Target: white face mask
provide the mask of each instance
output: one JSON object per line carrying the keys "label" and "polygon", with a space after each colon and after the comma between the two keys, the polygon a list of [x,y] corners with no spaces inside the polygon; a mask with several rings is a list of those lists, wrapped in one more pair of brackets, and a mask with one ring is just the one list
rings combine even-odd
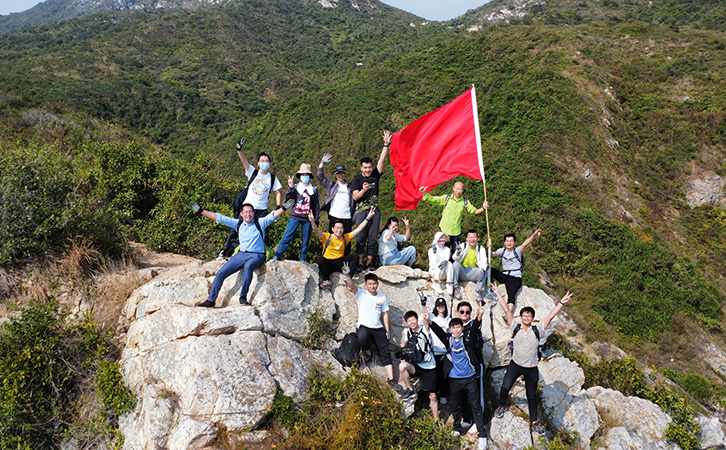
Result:
{"label": "white face mask", "polygon": [[264,171],[265,171],[269,170],[270,166],[270,163],[268,162],[261,162],[260,165],[260,169]]}
{"label": "white face mask", "polygon": [[310,176],[308,175],[304,175],[300,176],[300,181],[306,184],[309,183],[310,179]]}

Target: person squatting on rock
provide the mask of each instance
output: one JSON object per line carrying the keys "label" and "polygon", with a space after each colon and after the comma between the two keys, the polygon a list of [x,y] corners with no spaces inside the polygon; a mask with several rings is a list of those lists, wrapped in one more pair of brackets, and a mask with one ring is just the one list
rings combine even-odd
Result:
{"label": "person squatting on rock", "polygon": [[441,285],[442,282],[446,280],[450,264],[449,260],[451,255],[450,248],[446,246],[448,236],[440,231],[436,233],[428,252],[429,268],[429,272],[432,282],[433,290],[438,294],[443,294],[444,291]]}
{"label": "person squatting on rock", "polygon": [[453,193],[448,195],[432,196],[426,192],[428,186],[423,186],[418,189],[423,193],[423,200],[436,205],[443,205],[442,216],[439,225],[440,230],[450,237],[448,246],[453,249],[461,240],[461,224],[464,211],[476,215],[481,214],[488,206],[487,202],[484,203],[482,208],[476,208],[463,197],[464,189],[464,185],[461,181],[453,184]]}
{"label": "person squatting on rock", "polygon": [[[360,160],[361,174],[355,176],[350,184],[356,204],[356,211],[354,217],[354,222],[357,227],[367,215],[367,211],[372,207],[376,207],[376,213],[357,238],[356,252],[359,256],[359,263],[358,270],[369,271],[373,269],[372,265],[377,247],[378,232],[380,225],[380,212],[378,198],[380,177],[384,169],[385,161],[388,154],[392,136],[390,131],[384,131],[383,136],[384,145],[381,152],[375,169],[371,158],[365,157]],[[363,261],[364,256],[367,260],[364,270]]]}
{"label": "person squatting on rock", "polygon": [[381,266],[396,265],[402,264],[410,266],[416,261],[416,250],[414,246],[407,246],[402,250],[398,251],[397,243],[407,241],[410,237],[410,227],[408,218],[405,215],[402,219],[406,228],[404,236],[398,233],[399,227],[398,219],[394,217],[389,218],[378,242],[378,249]]}
{"label": "person squatting on rock", "polygon": [[[478,449],[487,449],[487,441],[477,375],[477,369],[481,364],[481,351],[478,339],[474,339],[476,333],[481,333],[481,318],[485,309],[479,306],[476,317],[472,322],[468,340],[465,332],[464,323],[461,318],[453,318],[449,323],[449,333],[444,332],[436,322],[430,321],[428,311],[425,317],[430,328],[445,345],[447,349],[444,373],[449,379],[450,399],[454,420],[453,429],[456,434],[460,435],[462,431],[462,409],[465,398],[470,408],[479,434]],[[463,302],[459,307],[459,313],[471,317],[471,306],[465,307]]]}
{"label": "person squatting on rock", "polygon": [[458,299],[462,297],[459,281],[475,281],[477,284],[476,288],[477,298],[480,298],[484,289],[486,284],[488,266],[487,251],[484,246],[478,244],[478,233],[473,229],[466,232],[466,242],[458,244],[455,248],[450,272],[447,276],[447,293]]}
{"label": "person squatting on rock", "polygon": [[537,229],[521,246],[515,248],[516,235],[512,233],[505,234],[505,247],[492,252],[492,258],[497,257],[502,257],[502,272],[492,267],[492,278],[506,286],[507,297],[510,313],[514,309],[517,293],[522,286],[522,279],[524,266],[523,251],[533,240],[541,235],[541,229]]}
{"label": "person squatting on rock", "polygon": [[535,316],[535,310],[528,306],[521,309],[520,314],[521,325],[516,324],[510,309],[499,291],[498,287],[495,283],[492,287],[497,296],[501,308],[505,311],[507,322],[513,334],[512,343],[512,356],[503,380],[499,397],[498,407],[495,412],[495,417],[502,418],[507,410],[507,402],[510,390],[519,376],[524,376],[526,394],[530,419],[532,430],[541,435],[546,431],[538,419],[536,392],[539,376],[538,370],[540,335],[549,325],[552,320],[572,298],[572,293],[568,292],[555,306],[542,322],[542,328],[538,329],[532,322]]}
{"label": "person squatting on rock", "polygon": [[234,219],[221,214],[203,210],[197,202],[190,203],[190,208],[196,213],[216,221],[237,230],[239,237],[239,251],[228,260],[216,274],[207,300],[197,305],[201,307],[214,307],[217,297],[225,279],[238,271],[243,270],[243,278],[239,301],[243,305],[248,305],[247,295],[252,279],[253,271],[265,263],[265,255],[264,234],[267,227],[293,205],[293,201],[287,200],[280,209],[276,209],[273,213],[259,219],[255,219],[253,204],[243,204],[239,219]]}
{"label": "person squatting on rock", "polygon": [[293,199],[295,203],[290,212],[290,217],[283,236],[278,245],[273,258],[274,261],[283,260],[285,253],[299,226],[302,231],[301,249],[299,259],[304,262],[307,256],[308,246],[312,228],[308,213],[312,211],[316,222],[319,221],[319,201],[317,188],[311,184],[312,174],[312,168],[310,164],[302,163],[299,170],[295,176],[300,182],[293,185],[293,178],[288,176],[288,189],[285,196],[286,200]]}
{"label": "person squatting on rock", "polygon": [[[405,398],[412,397],[416,392],[411,385],[411,378],[420,378],[420,387],[422,392],[428,393],[430,408],[433,419],[437,420],[439,416],[437,392],[436,361],[434,357],[433,350],[429,335],[428,321],[423,320],[423,329],[419,324],[419,319],[417,313],[413,311],[407,311],[404,315],[404,320],[407,326],[403,331],[403,335],[401,340],[405,358],[399,363],[400,379],[404,388],[401,396]],[[407,347],[412,349],[416,346],[416,351],[406,352]],[[428,312],[424,306],[424,315],[428,316]]]}
{"label": "person squatting on rock", "polygon": [[358,309],[357,335],[359,344],[366,356],[371,356],[371,342],[375,343],[381,363],[386,371],[388,385],[393,388],[396,384],[393,373],[392,360],[389,348],[389,334],[390,330],[388,298],[382,293],[377,291],[379,284],[378,277],[372,273],[365,274],[365,289],[359,289],[353,282],[351,276],[351,267],[345,262],[342,269],[344,283],[356,298]]}
{"label": "person squatting on rock", "polygon": [[329,289],[331,285],[330,276],[332,273],[341,271],[344,263],[348,264],[353,272],[358,265],[358,254],[353,254],[345,255],[347,245],[364,229],[370,219],[375,213],[375,208],[371,208],[366,219],[356,229],[349,233],[344,233],[344,224],[340,221],[334,222],[332,229],[332,233],[326,233],[322,232],[315,222],[312,211],[309,212],[309,220],[315,233],[323,245],[323,250],[321,255],[317,259],[321,281],[320,287],[324,289]]}
{"label": "person squatting on rock", "polygon": [[345,181],[347,171],[344,165],[337,165],[334,170],[335,182],[328,180],[324,173],[324,165],[331,161],[332,155],[325,153],[317,169],[317,176],[320,182],[326,190],[328,196],[319,210],[328,212],[329,226],[329,230],[332,234],[334,224],[338,222],[342,223],[344,227],[344,233],[350,233],[352,229],[353,219],[353,214],[355,211],[355,202],[350,184]]}

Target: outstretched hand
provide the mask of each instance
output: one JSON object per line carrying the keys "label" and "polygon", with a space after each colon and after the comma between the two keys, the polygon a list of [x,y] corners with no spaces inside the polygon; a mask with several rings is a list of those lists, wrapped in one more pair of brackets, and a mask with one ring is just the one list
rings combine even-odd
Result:
{"label": "outstretched hand", "polygon": [[573,295],[574,294],[569,291],[567,291],[567,293],[560,301],[560,303],[564,305],[570,301]]}
{"label": "outstretched hand", "polygon": [[321,164],[324,164],[322,165],[329,163],[332,159],[332,155],[328,153],[325,153],[321,160]]}
{"label": "outstretched hand", "polygon": [[189,206],[193,211],[194,213],[198,215],[201,214],[202,209],[198,203],[196,202],[191,202],[190,201]]}
{"label": "outstretched hand", "polygon": [[246,139],[245,138],[241,138],[237,143],[236,146],[237,152],[241,152],[242,147],[246,141]]}
{"label": "outstretched hand", "polygon": [[295,199],[291,198],[289,198],[285,200],[282,205],[282,209],[285,211],[291,209],[295,204]]}
{"label": "outstretched hand", "polygon": [[392,137],[392,133],[388,130],[385,130],[383,134],[384,145],[386,146],[390,146]]}
{"label": "outstretched hand", "polygon": [[421,186],[419,189],[420,192],[425,194],[428,187],[429,186]]}
{"label": "outstretched hand", "polygon": [[409,218],[408,220],[407,216],[403,216],[402,219],[402,220],[406,227],[409,227]]}
{"label": "outstretched hand", "polygon": [[351,271],[350,266],[351,265],[347,262],[343,262],[343,264],[341,270],[342,274],[346,276],[349,276]]}
{"label": "outstretched hand", "polygon": [[366,218],[369,222],[372,219],[375,214],[376,210],[376,208],[375,207],[371,207],[369,210],[369,212]]}

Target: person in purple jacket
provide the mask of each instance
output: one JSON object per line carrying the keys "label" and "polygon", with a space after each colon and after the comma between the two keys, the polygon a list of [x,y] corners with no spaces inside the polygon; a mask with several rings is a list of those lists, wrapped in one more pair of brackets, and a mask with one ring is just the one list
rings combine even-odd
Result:
{"label": "person in purple jacket", "polygon": [[308,245],[312,230],[308,215],[312,210],[316,222],[319,222],[319,201],[317,188],[310,183],[313,177],[311,164],[303,163],[295,176],[300,182],[293,185],[293,177],[288,177],[288,184],[289,188],[286,193],[285,200],[293,199],[296,202],[290,211],[290,217],[284,234],[276,249],[273,259],[275,261],[283,259],[286,251],[296,232],[299,227],[302,229],[302,241],[300,253],[300,261],[305,261],[308,249]]}
{"label": "person in purple jacket", "polygon": [[355,212],[355,202],[350,184],[345,181],[347,172],[344,165],[337,165],[334,171],[335,181],[331,181],[327,179],[324,173],[324,165],[331,161],[332,155],[325,153],[317,169],[317,176],[320,182],[326,190],[328,196],[319,210],[328,212],[329,224],[329,230],[332,234],[332,225],[338,222],[342,223],[344,227],[344,233],[350,233],[352,229],[353,219],[353,215]]}

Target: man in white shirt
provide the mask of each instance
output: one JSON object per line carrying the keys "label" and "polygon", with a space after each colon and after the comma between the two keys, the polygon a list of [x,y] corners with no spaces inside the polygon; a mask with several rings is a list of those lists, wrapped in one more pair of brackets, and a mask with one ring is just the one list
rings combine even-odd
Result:
{"label": "man in white shirt", "polygon": [[352,229],[353,219],[353,215],[355,211],[355,202],[350,184],[346,182],[346,176],[347,172],[344,165],[339,165],[334,168],[335,181],[328,180],[324,173],[324,165],[331,161],[332,155],[325,153],[317,169],[317,176],[320,182],[326,190],[327,196],[320,209],[328,213],[329,223],[329,232],[333,232],[332,228],[334,223],[339,222],[343,224],[344,228],[344,233],[350,233]]}
{"label": "man in white shirt", "polygon": [[450,266],[450,272],[447,276],[447,293],[458,299],[462,297],[461,290],[457,283],[460,281],[477,281],[477,286],[476,290],[479,295],[483,292],[487,278],[486,273],[488,269],[487,249],[483,246],[478,244],[478,233],[473,229],[466,232],[466,242],[461,243],[456,246],[453,257],[454,262]]}

